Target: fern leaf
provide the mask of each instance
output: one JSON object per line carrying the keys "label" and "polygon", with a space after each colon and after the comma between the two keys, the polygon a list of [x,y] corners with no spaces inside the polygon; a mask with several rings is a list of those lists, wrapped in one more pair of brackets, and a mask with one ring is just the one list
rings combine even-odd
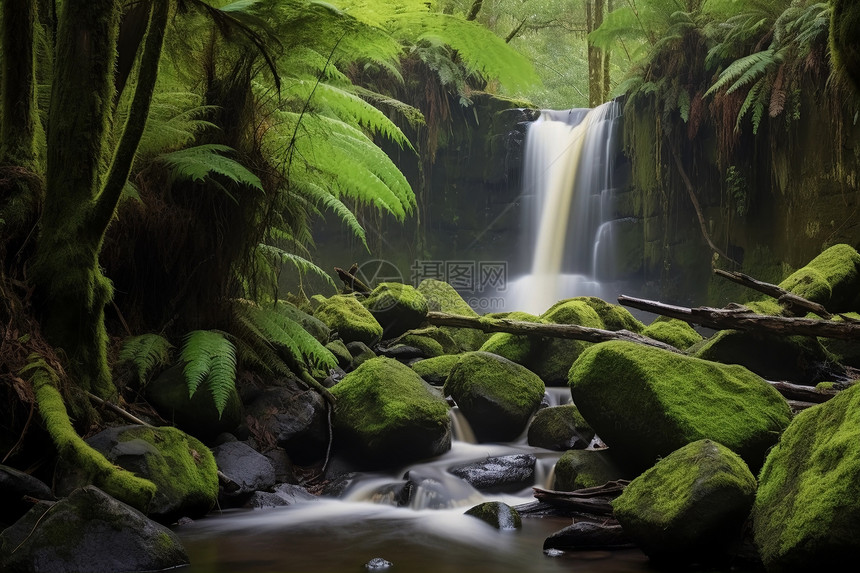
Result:
{"label": "fern leaf", "polygon": [[366,237],[364,229],[352,211],[338,198],[311,181],[300,181],[298,187],[299,191],[304,193],[334,213],[352,232],[354,236],[360,240],[367,251],[371,251],[366,241]]}
{"label": "fern leaf", "polygon": [[145,383],[148,376],[152,370],[169,362],[170,358],[170,351],[173,347],[167,339],[157,334],[143,334],[125,339],[118,355],[118,361],[131,363],[136,369],[138,380],[141,384]]}
{"label": "fern leaf", "polygon": [[[188,148],[160,155],[158,159],[169,166],[173,179],[183,179],[201,182],[208,179],[213,175],[223,176],[236,185],[245,185],[263,192],[262,184],[259,178],[238,162],[221,154],[233,151],[230,147],[223,145],[207,144]],[[238,202],[233,195],[227,193],[234,201]]]}
{"label": "fern leaf", "polygon": [[197,330],[186,334],[180,357],[185,364],[184,369],[184,374],[189,391],[189,397],[193,396],[201,384],[205,384],[212,394],[220,416],[223,411],[230,393],[235,386],[236,362],[236,348],[220,331],[204,330]]}
{"label": "fern leaf", "polygon": [[332,286],[337,287],[330,275],[314,263],[302,257],[286,251],[275,246],[261,243],[256,247],[260,252],[272,260],[276,260],[282,263],[287,262],[293,265],[301,274],[312,273],[322,278]]}

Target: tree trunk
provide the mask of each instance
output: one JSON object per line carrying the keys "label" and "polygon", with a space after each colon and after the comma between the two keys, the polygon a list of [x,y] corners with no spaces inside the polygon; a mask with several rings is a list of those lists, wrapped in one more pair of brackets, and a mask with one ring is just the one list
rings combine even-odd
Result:
{"label": "tree trunk", "polygon": [[37,111],[35,101],[35,85],[34,29],[36,18],[36,4],[31,0],[4,0],[2,7],[2,70],[0,74],[2,101],[2,117],[0,117],[0,165],[12,165],[34,170],[36,159],[35,139],[37,126]]}
{"label": "tree trunk", "polygon": [[[596,107],[604,103],[604,80],[603,75],[604,71],[603,56],[603,51],[593,45],[591,41],[587,41],[589,76],[589,107]],[[604,11],[604,4],[605,0],[588,0],[586,3],[586,14],[587,32],[589,33],[597,29],[602,24]]]}

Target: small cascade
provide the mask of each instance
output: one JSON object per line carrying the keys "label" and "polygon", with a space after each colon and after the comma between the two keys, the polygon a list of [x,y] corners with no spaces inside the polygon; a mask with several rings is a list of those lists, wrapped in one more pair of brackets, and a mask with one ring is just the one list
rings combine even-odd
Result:
{"label": "small cascade", "polygon": [[451,419],[452,439],[461,442],[473,444],[478,443],[472,428],[459,408],[455,406],[450,409],[449,414]]}
{"label": "small cascade", "polygon": [[527,132],[523,185],[524,191],[526,240],[528,252],[524,255],[531,261],[529,273],[513,281],[509,289],[507,309],[540,314],[557,301],[574,296],[596,296],[609,300],[615,297],[605,279],[613,279],[616,248],[614,231],[618,221],[613,219],[615,191],[617,167],[615,159],[620,149],[618,134],[621,104],[611,101],[593,109],[578,109],[566,111],[544,110]]}

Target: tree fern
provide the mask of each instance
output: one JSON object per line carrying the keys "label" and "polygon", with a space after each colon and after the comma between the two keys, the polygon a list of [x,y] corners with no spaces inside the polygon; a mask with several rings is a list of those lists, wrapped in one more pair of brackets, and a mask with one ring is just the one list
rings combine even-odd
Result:
{"label": "tree fern", "polygon": [[136,369],[138,382],[142,384],[146,382],[149,375],[153,370],[168,363],[170,359],[170,351],[173,347],[167,339],[157,334],[144,334],[130,337],[124,340],[118,356],[118,361],[128,363]]}
{"label": "tree fern", "polygon": [[205,386],[211,393],[220,416],[223,411],[231,392],[235,389],[236,367],[236,349],[232,342],[220,331],[208,330],[195,330],[186,335],[181,350],[180,357],[184,364],[184,374],[190,397],[194,395],[201,385]]}
{"label": "tree fern", "polygon": [[[224,177],[230,182],[237,185],[245,185],[263,192],[263,187],[260,179],[241,164],[235,160],[221,154],[233,151],[228,146],[215,144],[207,144],[183,149],[158,156],[158,160],[168,166],[174,180],[184,179],[199,182],[211,180],[213,175]],[[219,186],[234,202],[238,202],[235,196],[224,186],[219,184]]]}
{"label": "tree fern", "polygon": [[295,267],[302,275],[310,273],[321,278],[326,282],[333,287],[336,287],[332,277],[317,265],[301,256],[291,253],[273,245],[261,243],[257,248],[258,252],[264,257],[272,261],[276,261],[281,264],[288,263]]}

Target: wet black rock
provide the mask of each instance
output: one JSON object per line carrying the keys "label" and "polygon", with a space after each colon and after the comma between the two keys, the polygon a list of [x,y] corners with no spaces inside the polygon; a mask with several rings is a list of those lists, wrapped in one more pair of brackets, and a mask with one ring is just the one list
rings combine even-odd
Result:
{"label": "wet black rock", "polygon": [[256,423],[257,432],[267,435],[293,459],[300,463],[312,462],[324,457],[329,439],[328,433],[327,414],[325,401],[317,391],[301,390],[291,387],[277,387],[265,390],[252,402],[247,406],[247,413]]}
{"label": "wet black rock", "polygon": [[382,571],[387,570],[394,566],[391,562],[379,557],[371,559],[368,563],[365,564],[365,569],[369,571]]}
{"label": "wet black rock", "polygon": [[264,509],[292,505],[299,502],[306,501],[316,501],[318,498],[309,492],[304,487],[292,484],[280,484],[274,488],[273,492],[255,491],[242,507],[257,509]]}
{"label": "wet black rock", "polygon": [[229,442],[216,447],[212,451],[220,471],[239,487],[227,492],[227,488],[222,488],[221,494],[222,504],[231,505],[235,503],[240,503],[254,492],[268,490],[274,486],[276,480],[275,471],[270,461],[264,456],[243,442]]}
{"label": "wet black rock", "polygon": [[510,455],[488,458],[483,461],[459,465],[450,468],[449,472],[463,479],[479,490],[494,492],[514,492],[533,485],[534,481],[536,460],[535,456],[528,454],[514,454]]}
{"label": "wet black rock", "polygon": [[514,508],[502,502],[494,501],[496,502],[486,502],[473,507],[466,511],[465,514],[478,518],[498,529],[504,530],[517,529],[521,528],[522,524],[520,515]]}
{"label": "wet black rock", "polygon": [[567,551],[582,550],[611,549],[625,548],[634,546],[619,524],[615,523],[606,524],[584,521],[579,521],[553,534],[546,539],[543,546],[544,550],[551,549],[559,549]]}
{"label": "wet black rock", "polygon": [[41,500],[54,500],[55,498],[49,487],[42,481],[30,475],[8,466],[0,465],[0,527],[12,524],[32,508],[33,502],[25,501],[24,496]]}
{"label": "wet black rock", "polygon": [[189,559],[176,534],[166,527],[149,519],[142,513],[112,498],[93,485],[75,490],[67,497],[55,503],[40,502],[16,523],[0,533],[0,570],[10,573],[43,573],[89,571],[149,571],[162,570],[186,565]]}

